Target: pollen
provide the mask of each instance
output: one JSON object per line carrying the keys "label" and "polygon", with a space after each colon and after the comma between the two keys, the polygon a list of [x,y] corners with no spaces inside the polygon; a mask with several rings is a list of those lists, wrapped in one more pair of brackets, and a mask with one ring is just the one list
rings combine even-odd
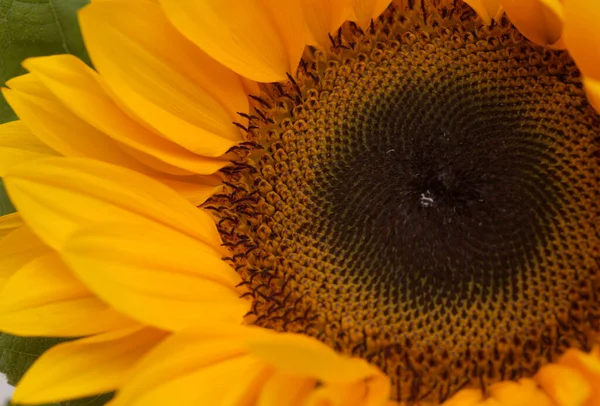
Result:
{"label": "pollen", "polygon": [[232,150],[233,164],[222,170],[226,188],[204,205],[215,215],[222,238],[231,251],[230,261],[242,278],[253,304],[247,322],[278,331],[302,333],[317,338],[343,354],[362,357],[383,370],[391,378],[395,400],[441,402],[464,387],[483,388],[497,381],[533,376],[541,366],[555,360],[570,347],[589,350],[600,332],[599,210],[600,198],[600,119],[586,101],[579,72],[567,53],[540,48],[522,37],[506,19],[484,26],[469,7],[458,6],[390,7],[365,31],[348,22],[333,37],[330,49],[307,48],[298,73],[285,82],[266,85],[255,99],[244,143]]}

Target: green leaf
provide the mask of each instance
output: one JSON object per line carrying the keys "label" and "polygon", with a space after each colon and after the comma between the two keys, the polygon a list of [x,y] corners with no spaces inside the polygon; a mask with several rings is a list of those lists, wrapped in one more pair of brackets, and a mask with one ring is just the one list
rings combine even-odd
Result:
{"label": "green leaf", "polygon": [[[4,86],[6,81],[25,72],[20,63],[27,57],[69,53],[77,56],[89,64],[89,58],[86,52],[78,25],[76,11],[87,4],[90,0],[0,0],[0,85]],[[0,124],[17,118],[0,94]]]}
{"label": "green leaf", "polygon": [[114,394],[113,393],[105,394],[76,400],[64,402],[59,403],[58,405],[63,406],[100,406],[104,405],[113,398]]}
{"label": "green leaf", "polygon": [[0,216],[11,213],[15,212],[16,210],[9,198],[4,188],[2,180],[0,178]]}
{"label": "green leaf", "polygon": [[[115,393],[108,393],[100,395],[76,400],[55,403],[44,405],[39,406],[102,406],[112,399]],[[9,402],[6,406],[12,406],[12,403]]]}
{"label": "green leaf", "polygon": [[26,371],[41,354],[53,346],[66,340],[65,339],[55,338],[20,337],[7,334],[0,334],[0,372],[5,373],[9,384],[16,385]]}

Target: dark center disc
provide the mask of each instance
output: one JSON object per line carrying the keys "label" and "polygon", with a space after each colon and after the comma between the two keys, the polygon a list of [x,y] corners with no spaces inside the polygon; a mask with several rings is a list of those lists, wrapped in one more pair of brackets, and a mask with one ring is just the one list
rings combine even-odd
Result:
{"label": "dark center disc", "polygon": [[577,70],[567,53],[545,50],[528,42],[505,20],[493,26],[482,26],[471,9],[459,3],[455,8],[431,5],[412,10],[389,9],[365,32],[350,24],[343,26],[328,52],[308,49],[297,76],[288,82],[270,85],[256,100],[245,143],[236,148],[237,163],[225,169],[227,193],[215,196],[206,206],[215,213],[223,239],[232,251],[231,261],[249,288],[254,304],[248,319],[262,327],[311,335],[343,353],[365,358],[391,376],[394,399],[442,401],[463,387],[482,387],[500,380],[530,376],[571,347],[588,349],[600,332],[599,281],[599,118],[586,101]]}

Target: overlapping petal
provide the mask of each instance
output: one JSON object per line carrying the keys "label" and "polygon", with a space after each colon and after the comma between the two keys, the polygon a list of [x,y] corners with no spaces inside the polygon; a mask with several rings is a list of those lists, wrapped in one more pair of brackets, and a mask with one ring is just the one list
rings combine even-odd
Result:
{"label": "overlapping petal", "polygon": [[[3,92],[15,111],[19,114],[22,120],[0,125],[0,175],[4,174],[12,167],[21,163],[40,158],[54,156],[86,157],[112,163],[141,172],[161,181],[189,200],[197,204],[204,202],[208,196],[216,192],[220,183],[219,178],[213,175],[191,175],[186,171],[163,163],[139,151],[134,150],[109,137],[72,112],[32,74],[26,74],[6,82],[12,89],[4,89]],[[31,59],[28,64],[36,66],[43,65],[54,58]],[[188,176],[176,176],[168,173],[182,173]],[[220,167],[223,163],[219,163],[216,167]],[[166,173],[160,172],[162,168]]]}
{"label": "overlapping petal", "polygon": [[237,112],[247,112],[248,100],[240,77],[210,58],[177,32],[167,19],[157,3],[146,0],[132,0],[128,2],[116,1],[105,1],[93,3],[79,12],[82,31],[92,60],[107,86],[123,106],[138,119],[171,141],[203,156],[218,157],[241,140],[240,130],[231,123],[244,120]]}
{"label": "overlapping petal", "polygon": [[550,364],[543,367],[537,372],[534,378],[540,387],[546,391],[555,404],[562,405],[593,406],[598,405],[600,401],[600,351],[596,347],[591,353],[587,354],[579,350],[573,349],[568,350],[559,360],[556,364]]}
{"label": "overlapping petal", "polygon": [[50,253],[30,261],[20,268],[5,284],[0,297],[0,330],[13,334],[25,336],[63,336],[70,337],[87,335],[110,331],[132,326],[133,322],[97,298],[78,280],[73,275],[56,253]]}
{"label": "overlapping petal", "polygon": [[51,252],[50,248],[45,245],[29,228],[21,224],[17,229],[13,229],[10,233],[0,240],[0,292],[8,280],[22,267],[29,262]]}
{"label": "overlapping petal", "polygon": [[535,378],[538,383],[556,404],[563,405],[579,405],[584,406],[591,393],[591,389],[589,384],[579,372],[574,369],[562,365],[550,364],[538,371]]}
{"label": "overlapping petal", "polygon": [[596,405],[600,404],[600,347],[596,347],[588,354],[582,352],[574,349],[570,349],[561,357],[560,364],[577,371],[589,385],[591,392],[589,396],[586,400],[586,405]]}
{"label": "overlapping petal", "polygon": [[[26,74],[6,82],[10,89],[3,89],[4,96],[21,120],[13,123],[4,124],[0,128],[7,127],[7,130],[24,126],[31,134],[20,134],[23,140],[28,140],[30,145],[42,146],[49,151],[55,151],[64,156],[81,157],[87,157],[112,163],[137,170],[143,170],[143,165],[132,157],[124,152],[116,142],[77,116],[68,109],[32,74]],[[28,66],[46,65],[51,59],[35,59],[29,61]],[[6,152],[2,152],[2,157],[7,156]],[[46,153],[51,156],[51,152]]]}
{"label": "overlapping petal", "polygon": [[129,376],[132,369],[143,356],[166,337],[167,333],[152,328],[136,326],[129,328],[57,345],[43,354],[27,372],[18,385],[13,397],[13,402],[29,404],[46,403],[89,396],[112,391],[120,387]]}
{"label": "overlapping petal", "polygon": [[165,225],[197,239],[212,247],[217,255],[226,252],[220,248],[221,241],[212,218],[186,201],[171,189],[152,179],[130,170],[97,161],[74,158],[47,158],[17,167],[5,175],[5,183],[10,195],[23,218],[40,238],[51,247],[59,251],[74,232],[87,225],[114,221],[133,222],[143,219]]}
{"label": "overlapping petal", "polygon": [[510,20],[525,37],[534,42],[540,45],[556,48],[564,48],[564,44],[562,39],[564,15],[563,10],[562,0],[502,0],[502,5]]}
{"label": "overlapping petal", "polygon": [[345,20],[352,18],[352,9],[348,0],[303,0],[302,5],[307,27],[307,43],[318,45],[327,49],[331,44],[329,35],[338,29]]}
{"label": "overlapping petal", "polygon": [[534,380],[526,378],[518,381],[505,381],[492,385],[489,390],[490,399],[491,398],[498,402],[498,406],[528,406],[532,405],[541,406],[553,406],[553,402],[548,396],[537,384]]}
{"label": "overlapping petal", "polygon": [[248,0],[241,2],[234,0],[160,0],[169,19],[178,30],[214,59],[241,75],[258,82],[272,82],[286,80],[286,73],[295,73],[305,46],[305,24],[300,0],[281,1],[277,0]]}
{"label": "overlapping petal", "polygon": [[[276,333],[259,328],[240,326],[204,325],[192,330],[180,332],[172,336],[150,353],[139,365],[133,378],[119,393],[111,406],[159,405],[169,402],[183,406],[202,404],[243,404],[267,406],[294,404],[380,405],[386,404],[389,398],[389,380],[374,367],[359,359],[350,359],[336,354],[333,350],[311,338],[299,335]],[[277,354],[285,356],[279,359],[261,350],[271,345],[280,350]],[[289,388],[291,392],[284,392],[281,388]],[[202,384],[209,381],[210,385]]]}
{"label": "overlapping petal", "polygon": [[46,157],[58,156],[59,154],[34,136],[21,121],[15,121],[0,125],[0,176],[3,176],[12,167],[21,163]]}
{"label": "overlapping petal", "polygon": [[72,236],[63,249],[62,254],[74,273],[100,297],[124,313],[147,324],[170,330],[180,330],[206,320],[226,321],[241,323],[245,314],[250,311],[250,302],[240,298],[241,292],[235,288],[242,281],[234,270],[216,254],[213,248],[193,238],[164,226],[147,220],[132,224],[122,223],[107,223],[83,229]]}
{"label": "overlapping petal", "polygon": [[0,239],[1,239],[22,225],[23,223],[21,216],[17,213],[11,213],[0,216]]}
{"label": "overlapping petal", "polygon": [[56,158],[36,161],[33,165],[23,164],[6,175],[7,187],[27,223],[47,244],[59,251],[73,271],[100,297],[119,310],[145,323],[173,330],[184,328],[203,318],[207,318],[240,322],[249,309],[248,302],[239,298],[241,292],[235,288],[242,280],[221,258],[227,253],[220,245],[221,241],[212,218],[161,184],[135,172],[100,162],[70,158]]}
{"label": "overlapping petal", "polygon": [[[228,162],[224,159],[201,156],[180,146],[136,121],[111,99],[97,73],[76,58],[70,55],[58,55],[48,57],[32,58],[24,62],[24,66],[34,75],[37,80],[53,94],[56,99],[85,123],[70,123],[78,128],[84,125],[91,126],[119,143],[124,150],[146,165],[160,172],[177,175],[212,174]],[[217,151],[223,153],[227,149]]]}

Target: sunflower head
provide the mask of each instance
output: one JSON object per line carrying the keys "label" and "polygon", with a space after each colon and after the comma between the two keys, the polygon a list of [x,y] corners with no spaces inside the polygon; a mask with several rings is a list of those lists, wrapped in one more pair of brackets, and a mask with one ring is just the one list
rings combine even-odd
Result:
{"label": "sunflower head", "polygon": [[[579,64],[581,35],[568,15],[587,22],[576,7],[556,0],[290,1],[253,0],[243,5],[228,1],[106,0],[87,7],[81,14],[82,30],[97,72],[66,56],[27,61],[31,74],[14,80],[6,94],[23,120],[4,127],[6,163],[0,170],[25,224],[0,241],[0,254],[14,254],[24,241],[30,248],[10,267],[0,299],[0,329],[18,334],[86,337],[54,347],[37,362],[19,386],[15,401],[46,402],[117,390],[113,406],[162,404],[339,405],[427,404],[453,406],[596,405],[600,400],[600,364],[597,347],[600,331],[600,143],[600,117],[594,109],[595,66],[585,58]],[[51,385],[41,377],[60,359],[63,374],[78,385]],[[35,280],[52,281],[51,289],[24,293],[22,286]],[[40,326],[32,322],[58,303],[62,313]],[[89,134],[101,151],[72,136],[71,128]],[[98,370],[85,359],[101,364],[102,378],[89,379]],[[15,150],[16,133],[28,139]]]}

